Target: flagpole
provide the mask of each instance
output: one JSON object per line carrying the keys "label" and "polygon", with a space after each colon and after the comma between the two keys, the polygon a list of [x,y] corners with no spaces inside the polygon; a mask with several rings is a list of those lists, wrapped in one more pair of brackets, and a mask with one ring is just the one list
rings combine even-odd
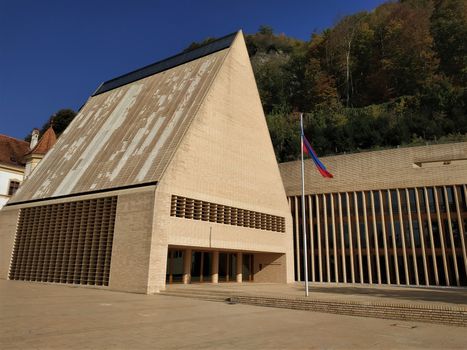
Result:
{"label": "flagpole", "polygon": [[304,257],[304,261],[305,283],[305,296],[309,296],[309,284],[308,279],[307,244],[306,230],[305,207],[305,197],[304,174],[304,141],[303,118],[303,113],[300,114],[301,138],[301,169],[302,191],[302,227],[303,237]]}

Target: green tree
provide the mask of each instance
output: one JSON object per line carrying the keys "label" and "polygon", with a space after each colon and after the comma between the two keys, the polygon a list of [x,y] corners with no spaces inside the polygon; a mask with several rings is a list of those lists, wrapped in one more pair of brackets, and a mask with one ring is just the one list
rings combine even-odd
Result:
{"label": "green tree", "polygon": [[467,81],[467,4],[465,0],[438,0],[434,2],[434,10],[431,19],[431,32],[433,36],[435,45],[440,61],[440,68],[442,72],[451,78],[454,82],[465,85]]}
{"label": "green tree", "polygon": [[41,131],[43,134],[49,126],[52,125],[55,132],[58,136],[62,134],[74,118],[76,116],[76,112],[71,109],[61,109],[50,117],[48,122],[44,125]]}
{"label": "green tree", "polygon": [[[57,136],[60,136],[74,118],[76,116],[76,112],[71,109],[61,109],[49,117],[46,123],[41,127],[39,137],[41,137],[48,128],[52,125],[55,132]],[[26,141],[30,141],[31,137],[31,134],[28,134],[25,138]]]}

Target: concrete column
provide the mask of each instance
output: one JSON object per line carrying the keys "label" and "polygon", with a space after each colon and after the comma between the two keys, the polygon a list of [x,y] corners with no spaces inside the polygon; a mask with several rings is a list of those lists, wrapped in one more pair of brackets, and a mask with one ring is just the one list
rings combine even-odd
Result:
{"label": "concrete column", "polygon": [[[454,271],[456,283],[457,286],[460,286],[459,273],[457,262],[456,249],[454,241],[452,226],[451,216],[450,212],[451,210],[448,197],[446,186],[443,186],[444,198],[445,198],[446,212],[448,220],[448,229],[450,237],[451,245],[452,259],[454,263]],[[453,187],[453,192],[455,189],[455,187]]]}
{"label": "concrete column", "polygon": [[313,229],[314,229],[313,221],[312,196],[308,194],[309,211],[308,215],[309,219],[308,219],[310,236],[310,240],[311,250],[310,248],[311,254],[311,271],[312,281],[314,282],[316,281],[315,270],[315,259],[314,252],[315,254],[314,241],[314,233]]}
{"label": "concrete column", "polygon": [[[399,217],[400,229],[402,245],[403,259],[404,269],[406,281],[406,285],[410,285],[410,276],[408,266],[407,252],[405,238],[405,231],[402,212],[401,201],[400,191],[396,188],[398,210],[399,212]],[[409,214],[410,216],[410,211]]]}
{"label": "concrete column", "polygon": [[391,224],[391,230],[393,249],[393,256],[395,272],[396,284],[400,286],[399,268],[397,252],[397,247],[395,235],[395,226],[393,210],[392,199],[391,191],[387,190],[386,192],[388,197],[388,203],[389,217]]}
{"label": "concrete column", "polygon": [[358,207],[357,192],[353,192],[354,204],[354,209],[356,228],[356,236],[358,255],[357,253],[358,258],[359,276],[359,281],[362,285],[364,283],[363,272],[362,251],[361,242],[361,238],[360,223]]}
{"label": "concrete column", "polygon": [[388,253],[386,228],[385,217],[385,212],[383,204],[382,190],[378,191],[379,195],[380,207],[381,218],[382,234],[385,259],[386,273],[387,284],[391,284],[391,279],[389,265],[389,253]]}
{"label": "concrete column", "polygon": [[326,194],[322,194],[323,202],[324,229],[325,247],[326,269],[326,275],[327,279],[326,282],[330,283],[331,282],[330,271],[330,259],[329,242],[328,221],[327,205],[327,201]]}
{"label": "concrete column", "polygon": [[445,248],[445,244],[444,231],[443,222],[441,219],[439,203],[438,198],[438,187],[433,187],[434,196],[436,212],[438,224],[438,233],[440,237],[442,255],[443,261],[443,265],[445,276],[445,281],[448,287],[449,285],[450,287],[450,280],[447,263],[446,253]]}
{"label": "concrete column", "polygon": [[214,251],[212,254],[212,269],[211,282],[214,283],[218,283],[218,279],[219,275],[218,271],[219,269],[219,253],[218,251]]}
{"label": "concrete column", "polygon": [[346,210],[347,214],[348,236],[349,244],[350,256],[351,278],[352,283],[355,283],[355,272],[353,248],[352,226],[351,218],[350,203],[350,197],[348,192],[345,193],[346,199]]}
{"label": "concrete column", "polygon": [[[429,224],[427,225],[429,230],[430,241],[432,260],[436,287],[437,286],[439,285],[438,266],[437,268],[436,252],[434,242],[431,215],[430,206],[428,192],[426,187],[424,187],[425,206],[426,212],[427,220]],[[420,226],[423,226],[422,222],[420,220]]]}
{"label": "concrete column", "polygon": [[419,232],[421,243],[422,251],[423,265],[425,280],[425,285],[430,285],[427,263],[427,261],[425,247],[427,243],[425,243],[425,237],[423,226],[423,222],[421,216],[421,212],[419,196],[419,192],[418,188],[414,188],[415,194],[415,202],[417,211],[418,225]]}
{"label": "concrete column", "polygon": [[236,279],[237,283],[241,283],[242,281],[242,265],[243,255],[240,251],[238,254],[237,252],[236,271]]}
{"label": "concrete column", "polygon": [[464,237],[465,233],[464,230],[463,225],[459,224],[462,222],[461,218],[460,201],[459,203],[458,192],[458,188],[461,192],[463,189],[465,194],[466,190],[465,184],[463,187],[459,186],[454,186],[454,197],[456,206],[457,218],[458,226],[460,230],[460,234],[462,251],[464,260],[465,270],[466,272],[467,270],[467,251]]}
{"label": "concrete column", "polygon": [[339,281],[339,276],[338,261],[339,261],[337,253],[337,241],[336,237],[337,237],[336,231],[335,218],[335,210],[334,205],[335,207],[334,198],[334,194],[330,194],[331,210],[332,225],[331,225],[333,232],[333,238],[334,258],[334,268],[335,280],[334,282],[338,283]]}
{"label": "concrete column", "polygon": [[412,210],[410,200],[409,190],[405,188],[405,196],[407,208],[408,217],[408,223],[410,238],[412,253],[412,260],[414,268],[415,282],[415,283],[418,287],[419,284],[419,275],[417,263],[416,249],[415,244],[413,229],[412,216]]}
{"label": "concrete column", "polygon": [[188,284],[191,283],[191,274],[192,254],[192,250],[190,249],[186,249],[184,253],[184,265],[183,282],[184,284]]}
{"label": "concrete column", "polygon": [[[366,246],[367,258],[368,278],[369,284],[373,284],[372,270],[371,259],[370,242],[369,238],[368,221],[367,211],[366,194],[363,190],[362,193],[362,201],[364,220],[364,226],[365,234]],[[370,194],[371,196],[371,191]]]}
{"label": "concrete column", "polygon": [[295,260],[296,266],[296,273],[297,273],[296,277],[297,281],[301,281],[301,272],[300,267],[301,261],[299,245],[300,236],[299,231],[299,218],[298,211],[299,213],[298,202],[298,197],[294,196],[295,214],[295,249],[296,255],[295,253],[296,262]]}
{"label": "concrete column", "polygon": [[370,191],[371,213],[372,213],[373,221],[372,220],[373,226],[374,239],[375,249],[376,261],[376,265],[378,284],[382,284],[381,277],[381,270],[379,252],[378,231],[376,218],[375,205],[374,195],[373,191]]}
{"label": "concrete column", "polygon": [[315,196],[316,211],[317,229],[317,235],[318,253],[318,257],[319,277],[319,282],[323,282],[322,260],[322,256],[321,237],[321,231],[320,218],[319,199],[319,195]]}
{"label": "concrete column", "polygon": [[337,192],[338,199],[339,221],[339,225],[341,241],[341,245],[342,267],[342,271],[343,279],[344,283],[347,283],[347,271],[345,255],[346,255],[346,250],[344,236],[344,230],[342,204],[342,194],[338,193]]}

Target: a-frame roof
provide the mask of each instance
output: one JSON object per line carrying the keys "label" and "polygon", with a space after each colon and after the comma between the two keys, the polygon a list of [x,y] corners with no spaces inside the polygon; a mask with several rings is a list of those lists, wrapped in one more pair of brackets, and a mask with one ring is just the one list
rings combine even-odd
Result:
{"label": "a-frame roof", "polygon": [[160,180],[180,141],[187,130],[224,60],[236,35],[229,35],[190,52],[175,56],[104,83],[89,99],[55,145],[36,168],[33,174],[23,184],[9,203],[10,204],[110,189],[154,183]]}

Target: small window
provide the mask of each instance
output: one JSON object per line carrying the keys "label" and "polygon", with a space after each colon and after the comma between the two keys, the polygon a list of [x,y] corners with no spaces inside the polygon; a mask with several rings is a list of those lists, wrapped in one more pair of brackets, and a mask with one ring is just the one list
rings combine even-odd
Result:
{"label": "small window", "polygon": [[14,195],[18,189],[20,184],[20,182],[16,180],[10,180],[9,189],[7,194],[11,196]]}
{"label": "small window", "polygon": [[455,165],[463,165],[467,164],[467,159],[463,158],[464,159],[454,159],[434,160],[430,160],[414,162],[413,165],[414,168],[428,168],[444,166]]}

